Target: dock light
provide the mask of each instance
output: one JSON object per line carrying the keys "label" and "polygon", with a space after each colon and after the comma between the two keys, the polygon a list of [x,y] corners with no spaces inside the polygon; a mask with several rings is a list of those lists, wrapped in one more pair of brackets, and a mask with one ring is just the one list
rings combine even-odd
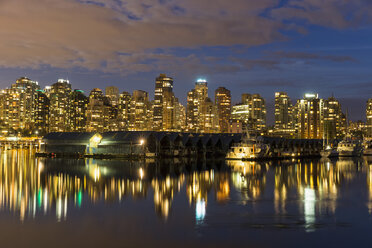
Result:
{"label": "dock light", "polygon": [[95,136],[93,139],[93,140],[95,143],[99,143],[101,139],[99,136]]}
{"label": "dock light", "polygon": [[144,176],[144,172],[142,168],[140,168],[139,171],[139,175],[141,180],[142,180]]}
{"label": "dock light", "polygon": [[142,139],[141,138],[140,143],[141,146],[144,145],[145,141],[146,140]]}

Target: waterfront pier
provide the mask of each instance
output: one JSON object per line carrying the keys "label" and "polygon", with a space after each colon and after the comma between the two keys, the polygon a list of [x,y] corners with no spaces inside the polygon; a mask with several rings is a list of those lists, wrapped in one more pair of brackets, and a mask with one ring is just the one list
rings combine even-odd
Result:
{"label": "waterfront pier", "polygon": [[[126,132],[107,132],[103,133],[85,132],[61,132],[49,133],[42,139],[39,156],[74,157],[117,158],[135,159],[152,158],[168,158],[181,157],[206,159],[211,158],[224,158],[233,144],[240,142],[242,138],[242,134],[206,134],[184,133],[169,132],[137,131],[128,131]],[[300,157],[319,156],[322,146],[322,140],[296,139],[289,139],[265,137],[260,137],[264,143],[269,145],[269,152],[266,159],[275,158]]]}

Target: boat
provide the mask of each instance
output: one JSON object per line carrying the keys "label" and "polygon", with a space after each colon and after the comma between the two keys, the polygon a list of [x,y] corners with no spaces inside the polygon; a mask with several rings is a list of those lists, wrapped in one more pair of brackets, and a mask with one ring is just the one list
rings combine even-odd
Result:
{"label": "boat", "polygon": [[[339,153],[336,148],[334,148],[329,145],[328,136],[328,131],[327,133],[327,139],[324,138],[324,134],[323,137],[323,148],[320,152],[321,157],[326,158],[331,158],[338,157],[339,155]],[[325,143],[326,141],[326,145]]]}
{"label": "boat", "polygon": [[349,136],[348,136],[345,138],[338,144],[337,151],[339,153],[339,157],[357,157],[362,156],[363,152],[363,142],[362,144],[361,140],[356,139],[353,139]]}
{"label": "boat", "polygon": [[324,158],[331,158],[338,157],[339,155],[339,153],[337,149],[333,148],[328,145],[328,146],[323,149],[320,153],[320,155]]}
{"label": "boat", "polygon": [[363,155],[368,156],[372,156],[372,140],[368,141],[365,141],[364,144],[364,148]]}
{"label": "boat", "polygon": [[235,160],[252,160],[266,157],[268,155],[269,149],[269,145],[263,143],[263,138],[261,137],[250,137],[248,130],[245,135],[243,135],[241,142],[233,144],[228,153],[227,154],[226,159]]}

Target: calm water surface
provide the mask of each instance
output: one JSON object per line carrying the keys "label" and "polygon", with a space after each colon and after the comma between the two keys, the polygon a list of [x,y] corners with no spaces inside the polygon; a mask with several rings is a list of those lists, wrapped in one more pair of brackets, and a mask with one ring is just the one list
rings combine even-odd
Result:
{"label": "calm water surface", "polygon": [[1,150],[0,181],[0,247],[228,247],[318,247],[372,247],[372,158],[329,160],[300,160],[256,163],[252,162],[238,162],[226,164],[223,160],[215,162],[171,160],[158,163],[153,161],[137,162],[86,159],[80,160],[35,158],[32,150]]}

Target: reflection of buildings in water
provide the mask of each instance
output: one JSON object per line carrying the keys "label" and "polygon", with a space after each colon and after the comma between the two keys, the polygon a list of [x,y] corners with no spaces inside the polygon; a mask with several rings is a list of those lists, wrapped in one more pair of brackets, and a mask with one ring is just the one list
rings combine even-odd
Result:
{"label": "reflection of buildings in water", "polygon": [[0,209],[8,209],[15,212],[18,212],[22,221],[27,213],[35,217],[37,206],[37,194],[40,187],[40,172],[42,171],[42,167],[34,162],[33,152],[29,150],[20,150],[16,151],[12,150],[1,150],[0,171]]}
{"label": "reflection of buildings in water", "polygon": [[340,183],[340,176],[341,172],[337,165],[338,164],[332,164],[330,160],[324,160],[326,161],[312,162],[302,162],[297,165],[297,173],[298,193],[302,200],[300,209],[302,209],[305,220],[305,228],[309,231],[313,231],[316,220],[316,216],[323,213],[335,213],[337,205],[338,187]]}
{"label": "reflection of buildings in water", "polygon": [[34,158],[34,152],[29,152],[25,150],[11,150],[2,152],[0,171],[0,208],[4,210],[11,210],[19,213],[21,221],[26,217],[35,217],[39,214],[55,214],[58,221],[66,219],[69,207],[75,207],[79,208],[90,202],[95,203],[100,201],[111,202],[120,202],[127,197],[135,198],[146,198],[149,188],[153,188],[155,210],[161,217],[166,219],[170,212],[174,196],[178,193],[186,182],[186,190],[190,203],[194,202],[196,217],[199,223],[205,217],[207,202],[207,196],[211,189],[215,189],[215,194],[217,202],[224,202],[230,197],[229,172],[216,173],[212,170],[199,172],[195,171],[185,175],[185,168],[178,164],[173,170],[171,166],[162,166],[137,162],[97,160],[91,159],[81,160]]}
{"label": "reflection of buildings in water", "polygon": [[195,172],[188,176],[186,181],[187,185],[187,193],[189,200],[190,205],[195,202],[195,216],[197,224],[202,224],[206,214],[207,196],[213,185],[214,179],[214,170],[204,171],[199,173]]}
{"label": "reflection of buildings in water", "polygon": [[185,179],[185,177],[186,176],[182,175],[178,178],[172,178],[168,176],[164,179],[156,179],[158,178],[153,179],[151,184],[153,188],[154,192],[154,199],[155,211],[162,217],[166,219],[167,219],[170,211],[172,202],[174,197],[174,194],[179,192],[181,189],[182,184],[183,186]]}
{"label": "reflection of buildings in water", "polygon": [[261,163],[250,161],[229,161],[229,165],[233,169],[232,176],[232,180],[234,187],[240,191],[243,202],[253,199],[257,199],[264,191],[266,183],[266,173],[268,169],[268,163]]}
{"label": "reflection of buildings in water", "polygon": [[372,161],[370,162],[366,159],[367,171],[367,183],[369,195],[367,205],[369,212],[369,214],[372,214]]}
{"label": "reflection of buildings in water", "polygon": [[295,187],[297,183],[296,177],[296,166],[294,165],[282,165],[284,166],[279,166],[275,167],[275,173],[274,202],[274,206],[276,214],[285,213],[286,213],[286,201],[288,197],[288,194],[290,189]]}

